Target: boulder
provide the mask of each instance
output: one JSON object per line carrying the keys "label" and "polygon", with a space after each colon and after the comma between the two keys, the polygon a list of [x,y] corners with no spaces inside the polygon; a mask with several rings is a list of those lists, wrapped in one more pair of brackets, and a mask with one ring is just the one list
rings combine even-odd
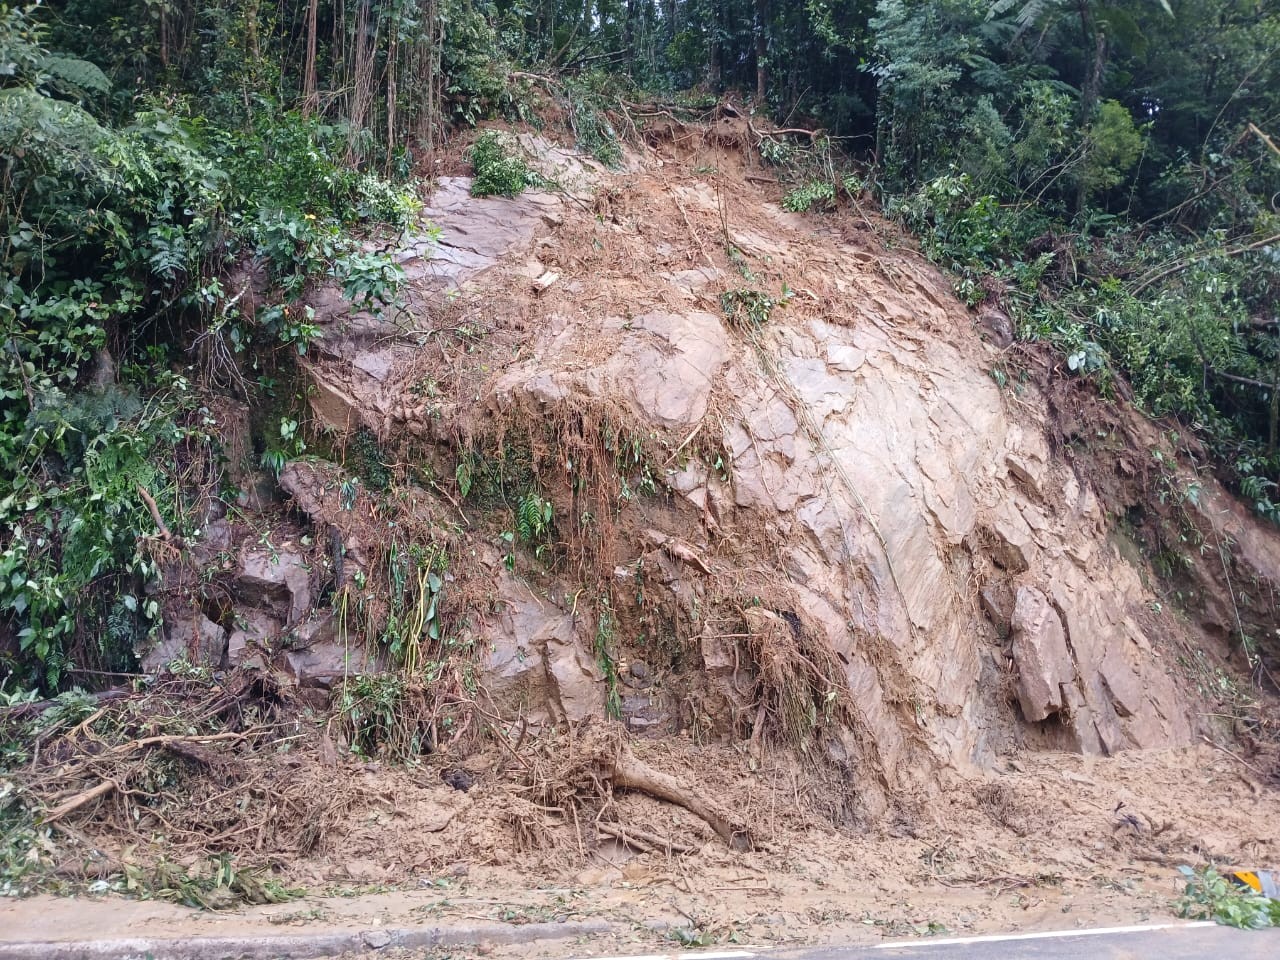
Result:
{"label": "boulder", "polygon": [[227,639],[225,630],[207,617],[199,609],[191,608],[166,616],[161,640],[141,657],[141,666],[145,673],[157,673],[176,660],[185,660],[193,665],[214,668],[220,667],[224,657]]}
{"label": "boulder", "polygon": [[504,716],[523,716],[534,724],[573,722],[603,715],[605,693],[602,672],[588,651],[590,644],[581,636],[573,614],[534,594],[526,585],[504,571],[498,576],[498,619],[490,625],[488,651],[483,662],[483,682],[487,692]]}
{"label": "boulder", "polygon": [[206,567],[217,562],[220,555],[230,552],[232,537],[231,524],[224,518],[217,518],[207,522],[198,537],[193,537],[190,547],[192,561],[199,567]]}
{"label": "boulder", "polygon": [[1017,590],[1011,624],[1013,657],[1018,670],[1017,692],[1025,718],[1029,721],[1041,721],[1061,711],[1065,704],[1063,687],[1075,682],[1075,666],[1067,645],[1066,634],[1060,617],[1045,595],[1036,588],[1023,586]]}
{"label": "boulder", "polygon": [[235,590],[240,599],[248,604],[272,611],[287,625],[300,621],[311,607],[312,599],[309,570],[301,553],[290,544],[274,549],[251,542],[243,548],[235,578]]}
{"label": "boulder", "polygon": [[249,610],[242,614],[237,613],[234,624],[227,642],[227,666],[234,666],[242,662],[254,647],[265,648],[278,639],[282,625],[279,621],[258,610]]}
{"label": "boulder", "polygon": [[286,641],[290,645],[283,655],[283,669],[300,688],[316,688],[328,690],[347,676],[375,672],[385,669],[388,665],[354,638],[349,643],[341,634],[336,616],[332,611],[298,625],[291,630]]}

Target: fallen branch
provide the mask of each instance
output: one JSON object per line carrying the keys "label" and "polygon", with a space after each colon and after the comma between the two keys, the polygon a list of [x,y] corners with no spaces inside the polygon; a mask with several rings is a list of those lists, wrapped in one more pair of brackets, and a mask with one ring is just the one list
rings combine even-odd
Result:
{"label": "fallen branch", "polygon": [[770,130],[758,130],[748,116],[746,121],[748,128],[758,142],[767,137],[772,138],[792,135],[797,136],[806,136],[810,138],[811,142],[815,142],[821,136],[825,135],[825,131],[820,128],[813,130],[801,128],[785,128]]}
{"label": "fallen branch", "polygon": [[1201,738],[1205,743],[1233,759],[1252,772],[1261,777],[1264,781],[1268,779],[1267,775],[1257,767],[1227,748],[1215,742],[1207,736],[1202,735]]}
{"label": "fallen branch", "polygon": [[1248,123],[1248,130],[1259,138],[1275,154],[1280,158],[1280,149],[1267,134],[1260,129],[1253,123]]}
{"label": "fallen branch", "polygon": [[106,780],[94,786],[77,794],[48,813],[42,820],[42,824],[51,824],[80,808],[118,789],[118,785],[114,781]]}
{"label": "fallen branch", "polygon": [[118,746],[112,749],[111,753],[115,755],[126,755],[149,746],[189,743],[201,743],[242,740],[259,731],[261,728],[240,733],[225,733],[206,735],[160,735],[132,741]]}
{"label": "fallen branch", "polygon": [[801,135],[809,137],[811,139],[815,139],[822,135],[826,132],[820,128],[813,130],[801,128],[782,128],[780,129],[757,131],[758,135],[766,137],[772,137],[790,135]]}
{"label": "fallen branch", "polygon": [[[0,720],[18,719],[42,714],[52,708],[59,705],[62,701],[55,699],[16,704],[0,708]],[[95,702],[99,704],[130,697],[134,694],[129,688],[117,688],[87,695]],[[67,672],[83,672],[71,670]]]}
{"label": "fallen branch", "polygon": [[694,846],[678,842],[638,828],[626,827],[617,823],[601,822],[596,824],[598,832],[614,838],[623,844],[643,852],[664,853],[668,855],[675,853],[694,853],[698,849]]}
{"label": "fallen branch", "polygon": [[162,518],[156,502],[152,496],[141,484],[137,484],[136,489],[146,505],[160,533],[160,537],[167,542],[175,542],[175,538],[171,531]]}
{"label": "fallen branch", "polygon": [[1280,234],[1275,234],[1254,242],[1223,250],[1214,250],[1198,256],[1189,257],[1144,278],[1130,291],[1132,295],[1136,296],[1154,284],[1170,276],[1187,269],[1196,264],[1219,257],[1228,258],[1259,250],[1280,243]]}

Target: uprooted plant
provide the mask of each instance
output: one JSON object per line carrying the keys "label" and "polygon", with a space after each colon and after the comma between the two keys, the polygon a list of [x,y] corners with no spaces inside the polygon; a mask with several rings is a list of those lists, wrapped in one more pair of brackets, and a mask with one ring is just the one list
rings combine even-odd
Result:
{"label": "uprooted plant", "polygon": [[[1,882],[14,891],[103,880],[127,892],[207,907],[227,906],[234,902],[279,902],[295,894],[263,870],[273,853],[304,854],[321,846],[352,800],[350,789],[338,788],[317,768],[282,776],[291,750],[306,744],[315,734],[284,709],[284,694],[264,676],[244,671],[219,683],[205,677],[170,678],[138,692],[64,696],[60,700],[9,707],[0,717],[0,736],[33,744],[21,765],[7,765],[2,792],[5,834]],[[178,866],[191,860],[207,866]]]}

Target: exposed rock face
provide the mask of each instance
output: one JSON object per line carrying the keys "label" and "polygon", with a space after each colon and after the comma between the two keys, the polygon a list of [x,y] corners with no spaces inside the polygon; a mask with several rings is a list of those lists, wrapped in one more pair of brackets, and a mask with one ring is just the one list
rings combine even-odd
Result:
{"label": "exposed rock face", "polygon": [[[353,309],[338,287],[327,285],[311,296],[315,322],[323,331],[316,356],[302,363],[315,388],[309,399],[314,412],[326,425],[344,432],[363,428],[384,436],[395,419],[403,422],[416,405],[407,404],[397,376],[412,364],[421,347],[412,325],[405,325],[401,313],[378,315]],[[439,179],[437,192],[423,212],[423,229],[405,243],[396,258],[407,279],[405,313],[409,316],[425,315],[439,304],[441,297],[468,285],[511,251],[528,245],[545,217],[554,217],[562,202],[558,196],[532,192],[514,198],[492,197],[477,199],[470,197],[470,177],[446,177]],[[428,227],[437,222],[448,227],[439,240],[433,239]],[[534,277],[543,272],[536,262],[525,271]]]}
{"label": "exposed rock face", "polygon": [[[989,374],[1000,354],[974,333],[972,319],[934,269],[907,255],[893,255],[891,265],[751,196],[719,196],[707,185],[676,185],[634,170],[590,216],[555,197],[531,195],[504,202],[469,199],[462,181],[445,182],[430,211],[444,231],[444,247],[406,250],[422,304],[445,289],[482,289],[478,302],[505,306],[522,338],[504,344],[467,385],[453,415],[479,424],[489,415],[536,425],[589,411],[624,417],[640,435],[670,437],[670,456],[650,465],[669,496],[617,550],[615,580],[633,586],[636,567],[679,614],[682,644],[700,658],[702,708],[750,725],[755,672],[739,633],[708,625],[712,605],[756,606],[793,628],[798,642],[820,641],[842,669],[856,729],[828,747],[891,788],[937,765],[987,762],[994,743],[1013,740],[1098,752],[1183,744],[1194,734],[1194,706],[1164,654],[1164,638],[1185,629],[1172,616],[1155,619],[1153,597],[1108,538],[1108,518],[1092,487],[1051,452],[1047,406],[1032,384],[1013,398]],[[603,715],[606,693],[583,612],[567,609],[505,571],[487,546],[478,551],[494,583],[495,610],[475,632],[485,647],[484,686],[504,714],[554,725]],[[329,310],[331,336],[314,368],[317,413],[331,425],[444,439],[400,372],[415,348],[409,332],[393,345],[375,342],[371,318],[341,320]],[[716,313],[720,295],[742,282],[732,265],[714,266],[706,245],[683,233],[682,223],[730,231],[733,249],[798,294],[754,328]],[[669,730],[668,715],[632,676],[622,692],[624,716],[636,731]],[[1009,658],[1016,670],[1021,717],[981,678]],[[323,515],[305,478],[284,480],[305,511]],[[1266,537],[1246,548],[1265,560],[1277,551]],[[560,279],[528,291],[545,269]]]}
{"label": "exposed rock face", "polygon": [[503,571],[497,573],[498,607],[497,621],[489,625],[483,666],[487,693],[510,717],[520,717],[539,727],[603,716],[604,705],[603,674],[589,652],[589,646],[572,613],[536,595],[527,585]]}
{"label": "exposed rock face", "polygon": [[[1104,517],[1096,497],[1066,467],[1052,462],[1041,425],[1015,420],[980,359],[930,331],[963,328],[967,317],[931,269],[906,261],[897,266],[896,290],[854,268],[802,276],[824,309],[776,312],[758,347],[773,357],[771,374],[717,315],[688,309],[640,312],[626,323],[609,316],[593,323],[551,314],[525,360],[498,378],[493,389],[506,409],[527,402],[544,412],[565,405],[624,399],[641,422],[683,433],[694,427],[719,438],[733,465],[727,488],[705,469],[668,473],[670,489],[731,536],[751,533],[778,545],[782,577],[798,603],[798,613],[838,653],[876,761],[890,780],[924,735],[934,755],[957,764],[982,758],[990,709],[979,688],[980,656],[1000,639],[973,598],[974,588],[1023,598],[1021,612],[1008,609],[1027,667],[1026,718],[1073,717],[1067,740],[1083,750],[1100,751],[1185,743],[1192,729],[1187,709],[1133,616],[1145,598],[1136,578],[1106,541]],[[777,238],[754,233],[739,245],[790,272],[803,270],[797,233],[779,225]],[[713,281],[707,274],[673,271],[668,281],[676,298]],[[734,653],[703,640],[708,673],[730,671]],[[1026,598],[1037,597],[1044,616],[1034,630]],[[907,724],[897,703],[919,704],[917,723]]]}

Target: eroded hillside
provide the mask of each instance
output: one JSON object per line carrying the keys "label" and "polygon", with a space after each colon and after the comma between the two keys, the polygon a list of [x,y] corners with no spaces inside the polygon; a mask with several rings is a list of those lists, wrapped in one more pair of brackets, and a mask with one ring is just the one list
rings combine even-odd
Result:
{"label": "eroded hillside", "polygon": [[[469,626],[487,656],[481,673],[501,707],[545,723],[601,716],[611,681],[598,673],[595,643],[603,609],[616,624],[609,655],[661,671],[670,692],[623,700],[632,729],[671,733],[708,724],[719,735],[818,734],[825,751],[889,790],[938,766],[983,766],[1013,747],[1098,753],[1186,745],[1201,731],[1193,674],[1177,663],[1190,649],[1225,658],[1233,625],[1197,623],[1163,599],[1142,560],[1122,546],[1118,484],[1097,485],[1098,472],[1133,473],[1162,439],[1134,415],[1089,422],[1089,397],[1046,385],[1043,359],[993,346],[938,272],[904,249],[886,249],[873,224],[785,215],[734,152],[733,121],[716,130],[665,132],[622,173],[604,173],[527,136],[526,147],[568,191],[472,201],[465,179],[445,179],[428,212],[443,231],[441,247],[405,251],[416,299],[403,316],[362,327],[333,303],[322,358],[312,364],[315,413],[339,433],[360,429],[388,445],[426,451],[442,494],[464,500],[469,471],[500,471],[511,458],[513,501],[534,488],[552,504],[554,533],[541,560],[515,545],[515,578],[499,563],[508,518],[463,505],[456,515],[455,576],[475,559],[505,603]],[[1265,554],[1234,556],[1236,580],[1269,583]],[[1064,424],[1061,406],[1074,401],[1082,424]],[[1241,616],[1267,617],[1262,595]]]}
{"label": "eroded hillside", "polygon": [[[750,865],[794,911],[824,910],[819,873],[845,891],[890,891],[903,874],[935,892],[1009,878],[1052,897],[1096,895],[1096,875],[1129,882],[1110,909],[1123,917],[1160,899],[1171,865],[1217,856],[1275,861],[1276,755],[1231,668],[1234,635],[1273,629],[1272,582],[1280,541],[1209,483],[1196,499],[1159,494],[1199,482],[1178,459],[1178,444],[1134,412],[1103,403],[1034,349],[1002,347],[901,235],[866,211],[829,219],[782,213],[774,184],[737,149],[744,133],[731,117],[710,128],[661,127],[614,172],[528,133],[519,140],[550,186],[509,199],[472,199],[465,176],[440,177],[424,215],[442,235],[423,234],[398,254],[410,283],[403,307],[380,316],[354,312],[334,288],[310,295],[323,336],[303,363],[311,450],[272,479],[243,472],[240,509],[213,520],[170,579],[166,637],[144,660],[161,674],[174,658],[228,672],[225,697],[171,675],[156,689],[209,716],[241,718],[220,759],[208,744],[186,756],[171,805],[102,792],[57,815],[71,825],[67,860],[113,865],[160,837],[180,853],[233,852],[293,880],[396,883],[473,863],[472,883],[502,891],[506,865],[590,887],[687,862],[710,876]],[[1197,542],[1175,586],[1159,579],[1147,558],[1173,531]],[[952,927],[1008,921],[1001,911],[946,901]],[[706,893],[698,902],[719,922],[743,910],[734,898]],[[106,768],[90,750],[76,772],[87,792]],[[62,759],[87,750],[79,727],[59,735]],[[220,414],[229,438],[251,414],[230,404]],[[224,784],[204,806],[180,805],[211,780]]]}

